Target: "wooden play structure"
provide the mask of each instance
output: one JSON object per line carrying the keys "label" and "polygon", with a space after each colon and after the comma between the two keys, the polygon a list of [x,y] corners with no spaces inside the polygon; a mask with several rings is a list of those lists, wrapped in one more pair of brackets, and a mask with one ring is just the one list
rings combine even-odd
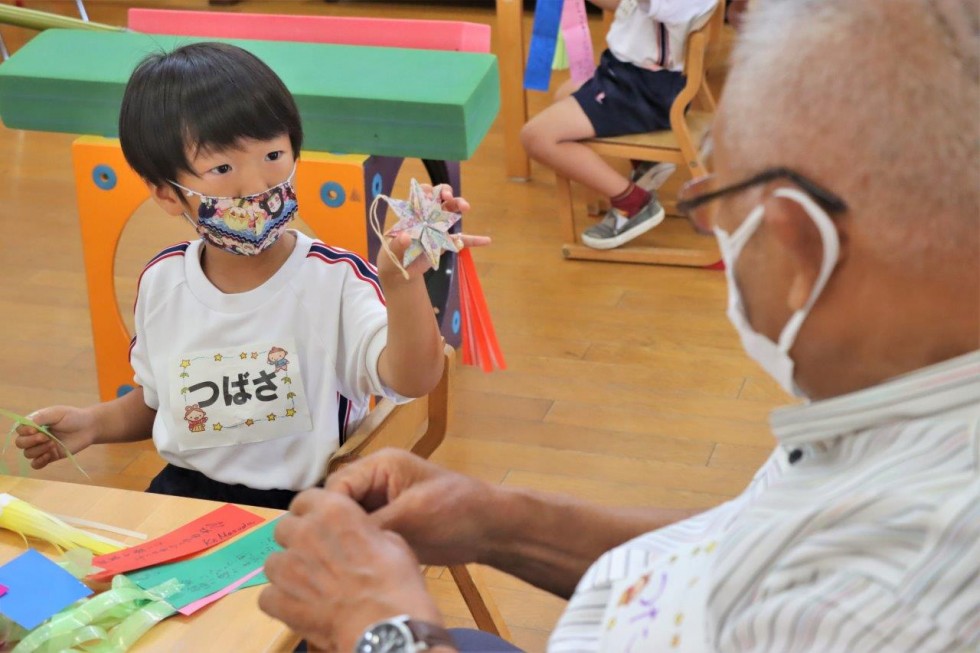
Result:
{"label": "wooden play structure", "polygon": [[[303,217],[320,238],[374,260],[379,244],[368,226],[368,208],[377,193],[390,194],[403,157],[423,158],[433,183],[449,183],[460,188],[459,161],[469,158],[493,121],[499,101],[495,58],[483,53],[271,41],[229,40],[255,53],[277,71],[295,96],[303,119],[306,146],[297,168],[297,190]],[[127,358],[130,336],[116,307],[113,279],[114,255],[118,241],[132,212],[149,197],[146,187],[126,165],[115,137],[121,96],[130,71],[146,53],[188,42],[190,37],[50,29],[32,40],[0,68],[0,115],[8,127],[96,135],[79,138],[72,147],[90,305],[105,309],[91,311],[101,397],[107,399],[128,391],[132,375]],[[427,282],[445,338],[453,345],[459,344],[458,292],[454,284],[454,256],[450,254]],[[441,85],[419,84],[417,80],[431,77],[432,70],[440,70]]]}
{"label": "wooden play structure", "polygon": [[[130,336],[118,311],[113,276],[118,243],[131,214],[150,196],[144,182],[127,166],[116,138],[120,99],[132,69],[147,54],[198,40],[225,40],[253,52],[277,72],[295,97],[304,123],[305,147],[297,167],[296,188],[303,218],[319,238],[374,260],[380,246],[368,225],[368,210],[375,195],[390,193],[404,157],[422,158],[432,181],[460,187],[459,162],[472,156],[500,108],[496,59],[489,54],[489,27],[457,22],[256,15],[181,11],[131,10],[129,30],[105,26],[43,31],[0,67],[0,116],[9,128],[84,134],[73,143],[72,154],[100,394],[104,401],[129,391],[132,380],[128,359]],[[399,408],[381,403],[335,458],[332,468],[377,446],[397,444],[427,457],[446,435],[453,357],[450,346],[443,380],[430,396]],[[427,283],[448,344],[459,343],[459,314],[454,255],[448,253]],[[507,637],[507,630],[492,601],[465,565],[449,569],[479,628]],[[43,22],[30,25],[42,30],[52,26]]]}

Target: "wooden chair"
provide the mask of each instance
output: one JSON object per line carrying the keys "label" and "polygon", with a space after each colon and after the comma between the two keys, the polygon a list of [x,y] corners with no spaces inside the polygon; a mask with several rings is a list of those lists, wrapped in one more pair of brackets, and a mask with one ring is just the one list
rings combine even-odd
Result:
{"label": "wooden chair", "polygon": [[[363,456],[386,447],[396,447],[408,450],[427,459],[444,440],[449,425],[455,358],[455,351],[446,345],[444,372],[436,388],[428,395],[405,404],[397,405],[383,398],[367,416],[357,429],[333,455],[328,462],[327,475]],[[478,570],[464,565],[455,565],[448,568],[478,628],[509,641],[510,633],[488,591],[481,586]]]}
{"label": "wooden chair", "polygon": [[[713,94],[705,82],[705,59],[709,41],[715,42],[719,39],[724,19],[724,0],[720,0],[710,20],[687,36],[684,69],[687,82],[670,108],[670,130],[623,136],[590,139],[583,142],[601,155],[642,161],[673,162],[692,178],[708,173],[698,149],[712,121],[716,104]],[[707,249],[627,246],[609,250],[597,250],[581,244],[575,231],[573,195],[570,179],[556,172],[556,187],[559,215],[566,243],[563,247],[564,258],[635,263],[711,267],[718,266],[720,255],[712,242]],[[675,201],[663,201],[667,214],[674,212]],[[688,110],[688,106],[697,99],[699,110]]]}

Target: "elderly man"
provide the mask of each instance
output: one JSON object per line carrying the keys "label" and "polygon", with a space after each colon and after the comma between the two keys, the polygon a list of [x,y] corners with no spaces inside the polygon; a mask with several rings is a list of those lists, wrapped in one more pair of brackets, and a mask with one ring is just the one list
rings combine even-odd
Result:
{"label": "elderly man", "polygon": [[[698,183],[683,204],[701,225],[715,228],[728,269],[729,313],[748,353],[789,390],[811,401],[775,412],[770,420],[779,445],[742,495],[701,515],[656,509],[617,510],[523,490],[490,486],[403,454],[385,451],[329,478],[326,489],[301,494],[276,532],[286,551],[269,557],[261,606],[319,646],[339,651],[424,651],[410,640],[426,641],[435,650],[453,650],[453,644],[421,630],[439,631],[440,617],[417,572],[417,561],[440,564],[480,561],[571,599],[550,641],[549,651],[968,651],[980,646],[980,205],[978,12],[976,0],[776,0],[756,4],[744,27],[715,127],[715,177]],[[405,614],[417,634],[401,634]]]}

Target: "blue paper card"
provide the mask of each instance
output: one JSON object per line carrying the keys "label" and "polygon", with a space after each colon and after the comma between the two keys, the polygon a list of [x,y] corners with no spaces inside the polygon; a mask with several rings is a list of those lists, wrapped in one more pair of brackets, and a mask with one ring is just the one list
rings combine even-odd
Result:
{"label": "blue paper card", "polygon": [[0,597],[0,612],[21,626],[29,630],[35,628],[47,619],[79,600],[92,594],[92,590],[48,558],[33,549],[29,550],[0,567],[0,584],[7,587],[7,593]]}

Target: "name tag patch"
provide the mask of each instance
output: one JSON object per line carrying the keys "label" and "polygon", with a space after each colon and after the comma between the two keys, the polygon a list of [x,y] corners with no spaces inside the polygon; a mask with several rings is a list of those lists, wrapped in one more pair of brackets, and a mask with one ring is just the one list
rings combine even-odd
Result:
{"label": "name tag patch", "polygon": [[312,430],[312,422],[300,372],[296,347],[292,339],[275,342],[189,353],[176,357],[172,363],[171,403],[179,450],[191,450],[265,441]]}

